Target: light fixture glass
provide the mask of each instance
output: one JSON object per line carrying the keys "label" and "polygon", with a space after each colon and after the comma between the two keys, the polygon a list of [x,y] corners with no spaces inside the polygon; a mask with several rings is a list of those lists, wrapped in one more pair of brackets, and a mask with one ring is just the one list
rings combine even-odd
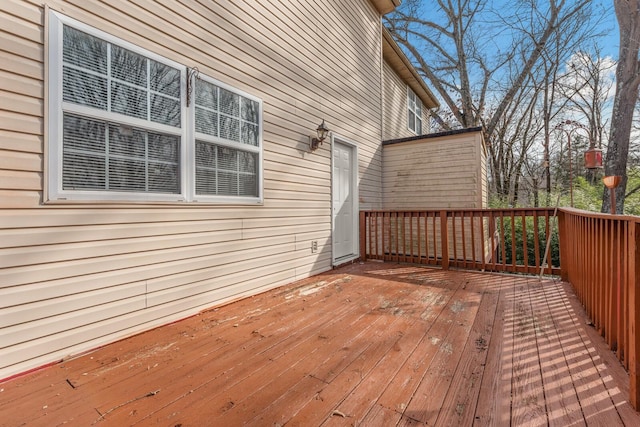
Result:
{"label": "light fixture glass", "polygon": [[329,130],[326,125],[324,119],[323,119],[322,123],[318,126],[317,131],[318,140],[323,141],[326,137],[329,131]]}
{"label": "light fixture glass", "polygon": [[325,123],[324,118],[321,123],[316,130],[317,134],[317,138],[309,137],[310,141],[309,142],[310,151],[313,152],[321,145],[328,135],[329,129]]}

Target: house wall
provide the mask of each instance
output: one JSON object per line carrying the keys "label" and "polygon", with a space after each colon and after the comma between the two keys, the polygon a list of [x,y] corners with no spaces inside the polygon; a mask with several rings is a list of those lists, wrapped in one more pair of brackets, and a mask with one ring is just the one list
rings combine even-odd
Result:
{"label": "house wall", "polygon": [[[383,162],[384,166],[383,181],[384,209],[389,210],[477,209],[488,207],[486,164],[486,153],[481,130],[455,132],[441,136],[431,135],[421,139],[413,138],[409,141],[387,144],[383,146]],[[474,219],[457,217],[455,221],[456,225],[454,233],[453,219],[449,219],[449,258],[459,260],[466,259],[480,261],[488,258],[490,245],[489,225],[486,219]],[[412,227],[401,218],[399,224],[395,224],[396,218],[387,218],[386,221],[391,221],[391,228],[404,227],[413,232],[412,241],[414,253],[418,253],[417,246],[437,248],[433,256],[441,257],[440,224],[431,222],[424,219],[420,227],[416,224]],[[387,242],[390,248],[404,246],[393,241]],[[484,240],[485,253],[482,253],[482,243],[480,239]],[[430,241],[425,241],[425,236],[429,236]],[[418,229],[423,230],[418,236]],[[470,234],[474,227],[474,235]],[[476,241],[472,243],[472,235]],[[411,246],[405,242],[407,248]]]}
{"label": "house wall", "polygon": [[487,206],[486,155],[481,131],[473,131],[433,137],[434,136],[385,145],[383,149],[383,160],[384,168],[383,181],[384,209],[396,209],[401,210],[482,208]]}
{"label": "house wall", "polygon": [[[358,144],[360,208],[381,208],[381,60],[380,16],[368,1],[297,0],[156,2],[149,0],[125,2],[117,0],[33,1],[5,0],[0,15],[0,262],[0,379],[195,313],[202,309],[331,269],[331,186],[330,148],[328,143],[312,154],[307,152],[308,137],[323,118],[333,132]],[[45,105],[45,6],[189,67],[264,100],[264,205],[244,206],[190,203],[139,204],[129,203],[47,203],[44,188],[47,143]],[[327,26],[317,30],[317,16],[322,16]],[[318,240],[319,253],[311,253],[312,240]]]}
{"label": "house wall", "polygon": [[[384,113],[383,130],[383,140],[391,140],[400,138],[416,136],[413,132],[408,129],[407,85],[398,75],[387,62],[383,62],[383,109]],[[422,125],[422,133],[427,135],[430,131],[430,119],[429,110],[423,104],[422,113],[423,120]]]}

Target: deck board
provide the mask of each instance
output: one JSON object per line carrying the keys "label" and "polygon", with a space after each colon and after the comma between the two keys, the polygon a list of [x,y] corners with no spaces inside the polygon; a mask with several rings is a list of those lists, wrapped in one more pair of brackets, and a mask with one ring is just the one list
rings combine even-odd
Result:
{"label": "deck board", "polygon": [[511,292],[513,301],[512,309],[508,313],[508,320],[512,325],[513,334],[511,338],[513,342],[512,371],[512,420],[514,425],[523,426],[540,426],[547,425],[547,420],[546,404],[540,367],[538,360],[539,356],[536,337],[537,321],[532,305],[526,282],[519,282]]}
{"label": "deck board", "polygon": [[628,376],[595,329],[587,325],[584,312],[566,283],[532,277],[452,271],[413,266],[371,262],[348,266],[204,312],[196,316],[108,345],[95,351],[0,384],[0,426],[102,425],[171,426],[221,425],[338,426],[420,426],[583,425],[640,426],[640,417],[626,401]]}
{"label": "deck board", "polygon": [[496,310],[500,293],[483,286],[477,286],[477,292],[482,296],[479,308],[470,332],[466,337],[466,343],[450,386],[446,392],[446,396],[437,418],[436,424],[444,424],[445,420],[448,426],[473,426],[481,383],[486,368],[487,350],[495,322]]}
{"label": "deck board", "polygon": [[[507,364],[505,359],[509,356],[504,341],[508,332],[505,328],[504,316],[507,303],[503,294],[506,290],[499,286],[495,286],[498,297],[493,326],[490,338],[487,344],[487,357],[480,386],[480,390],[476,407],[475,416],[473,425],[480,427],[499,425],[509,425],[510,417],[511,372],[503,372],[503,368]],[[499,278],[506,279],[506,275]],[[494,280],[498,280],[498,276]]]}
{"label": "deck board", "polygon": [[[538,345],[540,362],[545,394],[553,394],[546,399],[548,412],[549,425],[559,427],[584,425],[583,416],[577,394],[570,375],[566,375],[567,367],[566,355],[561,341],[565,340],[574,334],[573,327],[570,314],[565,312],[566,308],[557,294],[553,292],[548,292],[546,287],[541,286],[529,292],[529,297],[537,306],[538,315],[537,319],[538,327],[536,338]],[[565,346],[567,350],[571,347]]]}

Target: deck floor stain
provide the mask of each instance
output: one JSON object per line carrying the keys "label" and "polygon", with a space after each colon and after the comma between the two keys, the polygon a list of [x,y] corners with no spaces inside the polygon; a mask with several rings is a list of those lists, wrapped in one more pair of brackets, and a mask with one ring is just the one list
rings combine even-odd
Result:
{"label": "deck floor stain", "polygon": [[220,307],[213,308],[185,320],[130,337],[81,356],[0,384],[0,426],[55,426],[62,425],[111,426],[327,426],[533,426],[548,425],[595,426],[640,426],[640,417],[627,402],[628,376],[595,329],[588,326],[585,314],[568,285],[558,281],[521,276],[451,271],[415,266],[370,262],[347,266]]}

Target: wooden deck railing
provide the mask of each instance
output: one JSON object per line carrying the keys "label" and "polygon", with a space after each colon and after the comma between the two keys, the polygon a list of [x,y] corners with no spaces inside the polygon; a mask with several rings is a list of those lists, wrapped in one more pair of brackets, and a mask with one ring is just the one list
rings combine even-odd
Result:
{"label": "wooden deck railing", "polygon": [[[453,267],[476,270],[539,274],[543,261],[547,238],[558,239],[552,224],[553,209],[543,208],[512,209],[415,211],[362,211],[360,221],[360,245],[362,257],[368,259],[438,265],[446,269]],[[548,274],[560,274],[558,245],[551,245],[555,249],[548,255],[544,270]]]}
{"label": "wooden deck railing", "polygon": [[[544,208],[514,209],[406,211],[364,211],[360,213],[360,250],[362,259],[375,259],[389,261],[437,265],[445,269],[452,267],[475,270],[537,274],[543,273],[557,275],[571,284],[592,322],[630,374],[630,401],[636,410],[640,409],[640,292],[637,283],[640,277],[640,217],[616,216],[562,208],[557,210],[557,227],[554,219],[555,210]],[[545,263],[544,256],[547,245],[551,248]]]}
{"label": "wooden deck railing", "polygon": [[637,247],[640,240],[640,218],[593,213],[571,209],[561,209],[559,216],[560,244],[560,251],[562,255],[562,279],[572,284],[578,298],[582,303],[593,325],[601,334],[630,374],[630,401],[636,410],[640,409],[640,336],[637,331],[640,326],[640,290],[637,285],[640,278],[640,252]]}

